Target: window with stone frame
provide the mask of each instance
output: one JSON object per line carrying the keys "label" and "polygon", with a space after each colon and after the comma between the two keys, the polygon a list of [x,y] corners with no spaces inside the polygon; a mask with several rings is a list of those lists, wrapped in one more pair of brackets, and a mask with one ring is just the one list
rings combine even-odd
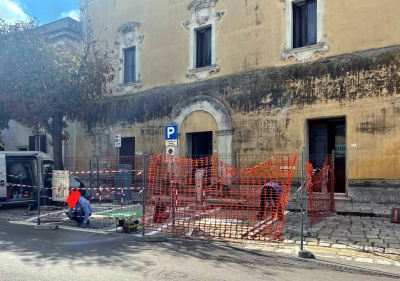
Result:
{"label": "window with stone frame", "polygon": [[325,19],[324,8],[325,0],[278,0],[285,3],[284,14],[285,12],[285,26],[286,32],[284,49],[281,56],[282,60],[287,60],[292,57],[297,60],[302,61],[308,60],[315,56],[315,53],[323,54],[329,50],[329,46],[326,42],[326,36],[324,28],[324,17]]}
{"label": "window with stone frame", "polygon": [[214,12],[214,7],[218,0],[194,0],[189,4],[188,9],[192,15],[191,19],[182,23],[183,26],[189,30],[189,66],[186,75],[190,79],[193,75],[198,79],[205,79],[212,73],[220,72],[220,65],[218,64],[217,53],[216,39],[217,23],[225,13],[225,11],[218,12]]}
{"label": "window with stone frame", "polygon": [[118,30],[120,36],[120,40],[116,42],[116,44],[119,50],[119,62],[120,60],[119,77],[118,75],[119,81],[117,87],[117,92],[123,91],[127,92],[131,92],[135,88],[142,88],[142,83],[140,73],[140,46],[143,40],[144,40],[144,36],[138,36],[137,32],[141,24],[136,22],[128,22],[121,26]]}

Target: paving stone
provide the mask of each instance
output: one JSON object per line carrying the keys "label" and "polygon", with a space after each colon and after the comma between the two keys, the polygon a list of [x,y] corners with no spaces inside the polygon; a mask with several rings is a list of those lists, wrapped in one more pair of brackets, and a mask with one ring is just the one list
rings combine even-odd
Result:
{"label": "paving stone", "polygon": [[339,259],[347,260],[351,261],[349,260],[353,261],[354,259],[354,258],[347,256],[338,256]]}
{"label": "paving stone", "polygon": [[351,233],[349,236],[353,238],[366,238],[365,235],[363,235]]}
{"label": "paving stone", "polygon": [[383,241],[382,239],[368,239],[368,242],[377,243],[379,243]]}
{"label": "paving stone", "polygon": [[376,247],[383,248],[387,248],[388,246],[388,244],[386,243],[373,243],[373,246]]}
{"label": "paving stone", "polygon": [[341,244],[332,244],[331,248],[332,246],[332,248],[341,249],[346,249],[347,247],[347,245]]}
{"label": "paving stone", "polygon": [[296,251],[293,249],[283,249],[279,248],[278,250],[277,248],[275,252],[284,253],[288,253],[286,254],[293,253]]}
{"label": "paving stone", "polygon": [[385,248],[385,253],[392,254],[399,254],[400,256],[400,249],[389,248]]}
{"label": "paving stone", "polygon": [[356,242],[357,245],[370,246],[372,246],[372,243],[371,242],[367,242],[361,241],[363,242]]}
{"label": "paving stone", "polygon": [[[366,238],[358,238],[350,237],[351,239],[352,240],[356,242],[356,243],[361,242],[368,242],[368,239]],[[370,241],[369,243],[371,243]]]}
{"label": "paving stone", "polygon": [[373,263],[374,263],[374,260],[371,258],[360,257],[356,257],[355,260],[357,262]]}
{"label": "paving stone", "polygon": [[332,233],[331,237],[332,236],[333,237],[342,238],[346,238],[351,234],[348,232],[344,232],[346,233]]}
{"label": "paving stone", "polygon": [[353,250],[364,250],[364,246],[363,245],[359,245],[355,244],[353,245],[348,245],[347,244],[346,249]]}
{"label": "paving stone", "polygon": [[321,242],[320,241],[319,246],[324,247],[330,247],[331,245],[331,243]]}
{"label": "paving stone", "polygon": [[294,244],[295,242],[295,240],[290,239],[286,239],[282,242],[285,244]]}
{"label": "paving stone", "polygon": [[393,243],[389,243],[388,247],[391,248],[400,249],[400,244]]}
{"label": "paving stone", "polygon": [[367,246],[365,244],[364,249],[366,251],[373,252],[384,253],[384,248],[375,247]]}
{"label": "paving stone", "polygon": [[386,243],[392,244],[399,243],[399,240],[397,239],[384,239],[383,241]]}
{"label": "paving stone", "polygon": [[331,236],[322,235],[318,235],[318,238],[321,239],[329,239],[330,237]]}
{"label": "paving stone", "polygon": [[375,263],[385,265],[393,265],[394,263],[394,261],[386,259],[375,259]]}
{"label": "paving stone", "polygon": [[309,242],[318,242],[318,239],[314,237],[306,237],[306,239],[305,240]]}

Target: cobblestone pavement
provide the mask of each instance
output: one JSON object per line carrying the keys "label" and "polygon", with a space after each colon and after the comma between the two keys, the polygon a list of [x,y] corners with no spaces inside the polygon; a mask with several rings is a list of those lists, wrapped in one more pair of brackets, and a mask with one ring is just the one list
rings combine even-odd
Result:
{"label": "cobblestone pavement", "polygon": [[[308,249],[323,250],[341,258],[348,259],[358,260],[362,259],[366,262],[372,262],[385,264],[400,265],[400,224],[395,224],[390,222],[391,209],[397,205],[364,203],[336,202],[336,206],[337,214],[331,216],[325,219],[321,222],[308,229],[309,235],[304,238],[304,244]],[[283,244],[299,244],[301,240],[298,231],[300,228],[300,212],[292,212],[287,216],[286,227]],[[296,209],[296,204],[292,202],[291,208]]]}
{"label": "cobblestone pavement", "polygon": [[399,205],[389,204],[383,204],[365,203],[361,203],[339,202],[335,202],[336,208],[338,214],[347,213],[349,214],[354,213],[369,215],[373,214],[373,215],[390,217],[391,212],[392,208],[396,207],[400,207]]}

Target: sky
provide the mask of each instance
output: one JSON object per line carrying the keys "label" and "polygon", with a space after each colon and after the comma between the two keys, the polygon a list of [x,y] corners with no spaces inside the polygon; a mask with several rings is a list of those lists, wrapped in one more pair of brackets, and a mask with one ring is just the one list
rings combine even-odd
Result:
{"label": "sky", "polygon": [[44,24],[52,22],[67,16],[71,17],[77,20],[79,19],[79,0],[0,0],[0,18],[8,22],[14,22],[20,20],[26,19],[28,17],[36,17],[40,23]]}

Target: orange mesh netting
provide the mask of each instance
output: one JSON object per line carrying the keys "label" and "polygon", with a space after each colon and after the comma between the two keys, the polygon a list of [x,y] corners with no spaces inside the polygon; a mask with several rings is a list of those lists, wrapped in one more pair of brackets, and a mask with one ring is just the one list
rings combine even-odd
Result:
{"label": "orange mesh netting", "polygon": [[292,155],[275,155],[264,162],[249,168],[236,168],[213,156],[194,159],[179,156],[161,155],[150,155],[147,182],[146,213],[144,220],[145,230],[161,232],[182,236],[197,236],[262,240],[279,239],[284,230],[285,212],[289,197],[293,172],[297,159],[297,154]]}
{"label": "orange mesh netting", "polygon": [[335,178],[332,157],[331,155],[328,155],[325,160],[321,169],[314,169],[311,163],[307,161],[306,164],[307,188],[308,196],[308,202],[310,217],[310,228],[315,224],[320,222],[331,215],[336,212],[335,208],[334,193]]}

